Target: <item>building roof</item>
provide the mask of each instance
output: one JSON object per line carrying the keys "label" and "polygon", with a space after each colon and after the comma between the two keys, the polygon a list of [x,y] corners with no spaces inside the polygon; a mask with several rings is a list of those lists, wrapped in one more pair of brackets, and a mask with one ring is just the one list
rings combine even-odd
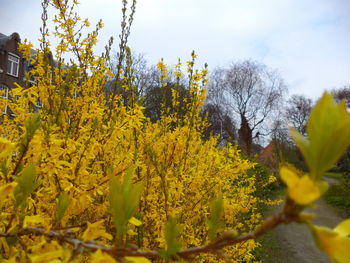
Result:
{"label": "building roof", "polygon": [[272,140],[263,150],[259,155],[260,160],[261,159],[265,159],[263,158],[267,159],[272,157],[271,156],[274,154],[275,148],[275,144]]}
{"label": "building roof", "polygon": [[4,45],[9,38],[10,37],[5,35],[1,33],[0,34],[0,46]]}
{"label": "building roof", "polygon": [[15,32],[13,33],[9,36],[6,35],[2,33],[0,33],[0,48],[4,46],[8,40],[10,40],[14,38],[19,42],[20,42],[20,37],[18,33]]}

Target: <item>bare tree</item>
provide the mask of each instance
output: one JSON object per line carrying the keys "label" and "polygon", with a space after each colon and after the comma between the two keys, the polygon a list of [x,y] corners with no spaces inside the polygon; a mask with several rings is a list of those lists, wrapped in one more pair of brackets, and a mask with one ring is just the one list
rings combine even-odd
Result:
{"label": "bare tree", "polygon": [[236,139],[236,126],[234,122],[228,113],[223,110],[219,105],[207,103],[204,106],[202,110],[203,115],[206,117],[209,125],[204,131],[203,135],[205,139],[209,139],[211,135],[220,135],[218,142],[219,145],[224,145],[228,143],[233,143]]}
{"label": "bare tree", "polygon": [[[178,116],[185,116],[187,108],[186,105],[189,100],[191,95],[190,95],[189,91],[185,85],[181,85],[170,81],[168,81],[164,87],[162,84],[152,86],[148,86],[145,92],[144,102],[145,112],[145,116],[149,117],[153,121],[157,121],[160,117],[162,113],[162,110],[167,109],[167,113],[162,114],[168,114],[177,112]],[[179,103],[177,107],[173,107],[173,90],[176,90],[178,94],[178,101]]]}
{"label": "bare tree", "polygon": [[[148,88],[160,85],[159,80],[159,73],[155,66],[150,64],[142,53],[131,52],[128,48],[125,55],[125,59],[121,66],[124,76],[129,82],[129,83],[123,83],[123,79],[119,80],[119,84],[118,82],[116,92],[121,94],[126,99],[131,96],[139,99],[145,96]],[[118,54],[114,54],[109,61],[110,67],[115,75],[117,74]],[[111,80],[107,85],[107,92],[111,92],[116,84]],[[121,87],[125,84],[129,86],[129,91],[127,91]],[[111,79],[115,79],[114,77]]]}
{"label": "bare tree", "polygon": [[[333,93],[334,98],[337,103],[339,103],[343,100],[345,100],[348,111],[350,111],[350,84],[348,85],[341,87],[343,88],[335,89],[331,90],[331,93]],[[338,162],[337,165],[337,171],[345,174],[349,177],[350,165],[350,146],[347,151]]]}
{"label": "bare tree", "polygon": [[247,155],[251,155],[253,140],[264,134],[263,129],[267,119],[271,116],[273,112],[278,110],[283,98],[286,88],[282,79],[277,72],[269,69],[264,65],[254,61],[248,60],[241,62],[233,63],[227,68],[216,69],[212,74],[208,90],[208,96],[213,96],[210,99],[221,105],[231,113],[231,115],[240,120],[240,128],[238,132],[239,138],[239,144],[241,148]]}
{"label": "bare tree", "polygon": [[345,100],[347,108],[350,108],[350,85],[346,86],[345,86],[339,89],[335,89],[331,91],[333,93],[334,97],[334,98],[338,103],[342,100]]}
{"label": "bare tree", "polygon": [[306,135],[306,126],[312,107],[313,104],[311,99],[306,97],[303,95],[292,95],[288,101],[287,102],[287,106],[285,112],[285,118],[287,122],[287,124],[294,128],[299,132],[304,135]]}

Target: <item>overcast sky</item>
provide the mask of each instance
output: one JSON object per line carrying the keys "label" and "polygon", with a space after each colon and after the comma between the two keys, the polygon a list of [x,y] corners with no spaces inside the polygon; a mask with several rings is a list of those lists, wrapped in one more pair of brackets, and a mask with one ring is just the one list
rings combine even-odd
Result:
{"label": "overcast sky", "polygon": [[[259,61],[274,69],[278,69],[288,86],[290,94],[304,94],[313,98],[319,97],[324,90],[343,86],[350,83],[350,0],[138,0],[136,15],[129,44],[134,51],[144,53],[149,61],[155,64],[162,56],[170,66],[180,58],[184,61],[188,59],[192,50],[197,51],[201,63],[207,62],[210,68],[227,65],[232,61],[251,59]],[[41,24],[40,16],[41,12],[40,0],[0,0],[0,32],[8,35],[18,31],[22,40],[26,38],[38,46],[39,28]],[[111,35],[117,37],[119,32],[121,0],[80,0],[81,18],[89,18],[92,24],[102,18],[106,26],[100,34],[100,41],[97,49],[100,53]]]}

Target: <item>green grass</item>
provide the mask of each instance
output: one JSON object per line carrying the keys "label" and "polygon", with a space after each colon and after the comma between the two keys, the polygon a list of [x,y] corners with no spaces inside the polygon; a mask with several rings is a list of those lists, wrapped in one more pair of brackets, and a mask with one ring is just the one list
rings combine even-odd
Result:
{"label": "green grass", "polygon": [[[257,241],[262,245],[254,250],[253,254],[254,253],[256,260],[261,260],[264,262],[271,262],[280,263],[283,257],[283,253],[282,249],[280,245],[280,241],[275,231],[270,231],[262,235],[264,236],[259,237]],[[279,199],[283,199],[287,189],[283,186],[278,186],[271,192],[270,198],[275,200]],[[264,219],[272,215],[276,208],[276,206],[272,206],[264,205],[258,210],[263,216]]]}
{"label": "green grass", "polygon": [[340,180],[340,184],[335,185],[331,185],[329,189],[324,196],[326,201],[331,205],[337,208],[338,208],[340,214],[345,217],[349,217],[350,215],[350,176],[346,176]]}
{"label": "green grass", "polygon": [[261,247],[257,248],[254,252],[257,261],[258,260],[259,260],[263,262],[267,262],[282,263],[283,255],[283,250],[281,246],[280,241],[278,237],[274,231],[270,231],[266,233],[262,236],[263,237],[258,238],[258,241],[261,245]]}

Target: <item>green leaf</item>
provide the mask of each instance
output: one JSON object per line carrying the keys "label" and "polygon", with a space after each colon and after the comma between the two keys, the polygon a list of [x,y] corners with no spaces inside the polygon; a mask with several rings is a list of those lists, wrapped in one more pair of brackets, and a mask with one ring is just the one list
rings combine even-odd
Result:
{"label": "green leaf", "polygon": [[22,143],[20,149],[19,149],[21,153],[24,151],[28,144],[32,139],[34,136],[34,135],[38,128],[40,128],[41,124],[41,118],[39,113],[35,113],[31,118],[26,121],[25,128],[25,134],[22,140]]}
{"label": "green leaf", "polygon": [[18,177],[17,182],[18,183],[14,191],[15,201],[15,206],[16,208],[20,207],[25,208],[27,199],[34,191],[40,184],[41,182],[36,180],[36,173],[34,164],[30,164],[24,168],[21,176]]}
{"label": "green leaf", "polygon": [[41,122],[41,118],[39,113],[34,113],[36,114],[33,114],[32,118],[27,121],[26,124],[26,132],[28,137],[32,138],[34,135],[36,131],[40,126]]}
{"label": "green leaf", "polygon": [[[20,157],[21,160],[29,148],[30,141],[32,140],[37,130],[41,125],[40,114],[36,113],[37,114],[33,114],[31,118],[26,121],[25,128],[25,133],[20,142],[18,150]],[[16,176],[21,172],[23,167],[22,163],[20,163],[16,168],[15,172],[14,170],[14,175]]]}
{"label": "green leaf", "polygon": [[341,127],[336,130],[328,139],[327,143],[325,143],[323,148],[319,155],[318,159],[320,164],[320,168],[322,173],[332,168],[335,163],[341,158],[347,149],[350,143],[350,123],[346,123]]}
{"label": "green leaf", "polygon": [[142,183],[132,184],[133,169],[129,168],[125,174],[123,182],[121,182],[113,175],[111,175],[110,184],[110,209],[117,232],[117,238],[120,242],[125,235],[127,231],[127,225],[129,221],[134,215],[138,209],[140,197],[142,189]]}
{"label": "green leaf", "polygon": [[329,184],[325,181],[320,181],[319,180],[318,185],[322,196],[329,188]]}
{"label": "green leaf", "polygon": [[69,205],[69,198],[65,193],[61,193],[58,199],[56,213],[55,220],[56,218],[56,223],[60,223],[60,222],[63,217],[65,212]]}
{"label": "green leaf", "polygon": [[12,237],[6,237],[6,241],[9,246],[14,247],[17,243],[18,245],[18,237],[14,236],[10,236]]}
{"label": "green leaf", "polygon": [[220,195],[212,201],[211,206],[211,216],[209,220],[207,220],[208,229],[208,233],[209,239],[212,239],[216,237],[217,231],[220,226],[220,222],[222,217],[223,211],[223,199],[222,195]]}
{"label": "green leaf", "polygon": [[318,164],[315,162],[313,154],[310,150],[310,144],[309,140],[292,127],[290,130],[290,132],[291,136],[297,145],[304,157],[304,158],[310,169],[311,171],[311,167],[313,167]]}
{"label": "green leaf", "polygon": [[294,130],[291,130],[291,135],[300,149],[310,170],[311,177],[317,181],[323,174],[330,169],[343,154],[350,144],[350,119],[346,107],[345,102],[341,102],[338,106],[334,101],[331,95],[324,93],[322,97],[315,106],[311,112],[307,125],[307,129],[308,139],[307,139]]}
{"label": "green leaf", "polygon": [[182,230],[181,226],[177,224],[176,220],[174,217],[170,217],[168,221],[167,222],[165,229],[165,237],[167,245],[167,246],[166,250],[161,250],[159,253],[160,256],[168,260],[172,258],[181,248],[181,242],[178,241],[178,239]]}
{"label": "green leaf", "polygon": [[9,172],[8,165],[9,161],[8,163],[9,158],[5,158],[5,160],[4,158],[0,164],[0,172],[6,177],[7,177]]}

